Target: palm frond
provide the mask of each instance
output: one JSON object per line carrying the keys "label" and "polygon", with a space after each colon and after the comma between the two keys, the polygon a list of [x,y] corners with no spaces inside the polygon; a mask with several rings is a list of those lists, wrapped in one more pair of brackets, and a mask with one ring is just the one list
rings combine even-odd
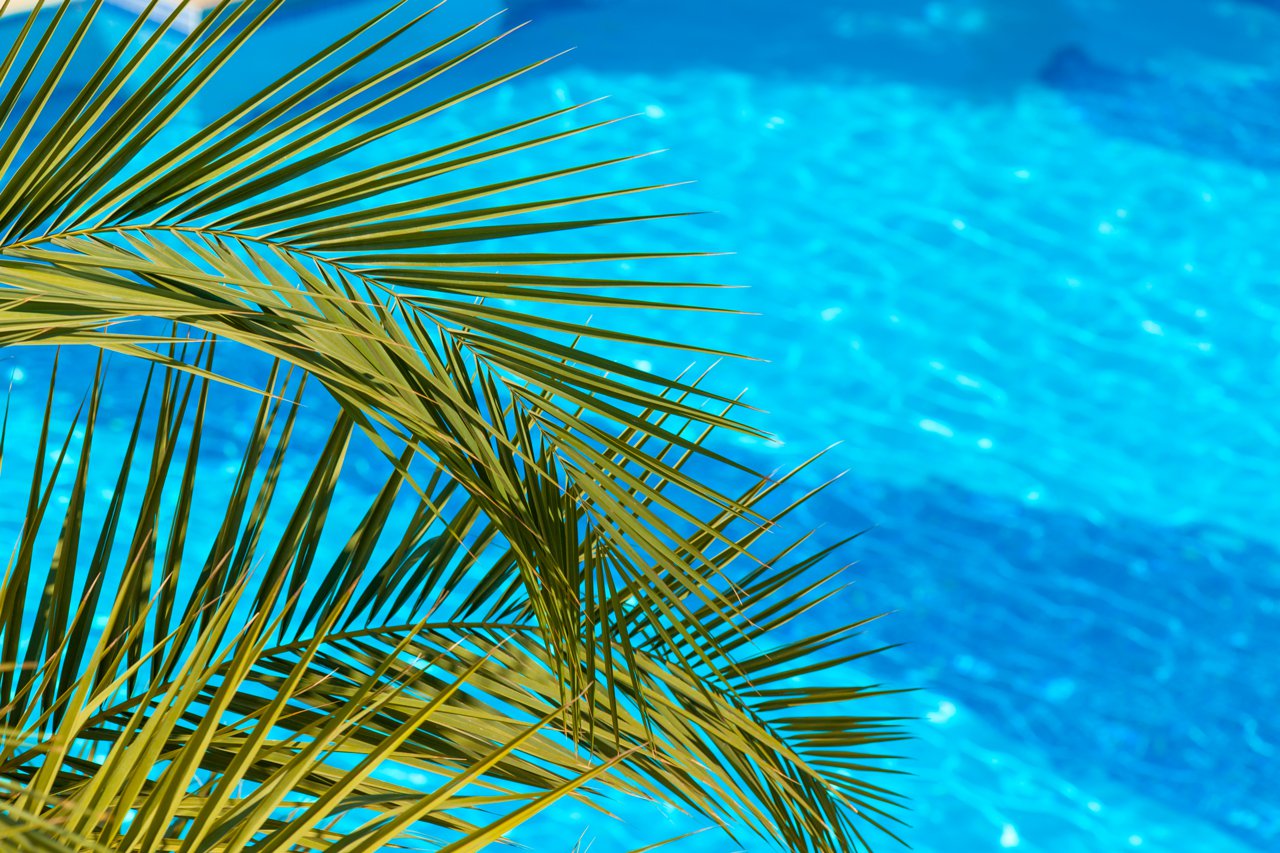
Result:
{"label": "palm frond", "polygon": [[[270,787],[286,802],[301,794],[340,810],[386,812],[398,829],[422,819],[455,831],[475,831],[440,807],[417,812],[407,803],[416,795],[372,774],[377,764],[392,762],[435,777],[484,765],[483,784],[520,803],[513,791],[556,792],[583,771],[580,754],[612,762],[599,784],[676,803],[728,826],[745,825],[804,849],[853,849],[857,837],[849,807],[881,826],[894,796],[861,776],[875,769],[865,750],[901,736],[891,721],[800,710],[882,694],[881,687],[790,687],[794,675],[870,653],[839,653],[866,620],[779,644],[768,639],[831,595],[832,572],[809,577],[826,553],[797,557],[803,538],[765,562],[735,569],[764,528],[732,533],[736,515],[726,512],[709,524],[730,542],[711,551],[707,586],[733,575],[732,588],[702,604],[675,598],[667,574],[649,566],[636,577],[584,517],[580,492],[546,488],[547,477],[530,477],[529,525],[560,533],[560,550],[543,553],[537,578],[524,577],[516,545],[502,538],[478,501],[437,470],[425,483],[426,501],[405,487],[413,454],[405,451],[360,515],[345,513],[349,533],[327,569],[314,563],[333,534],[332,507],[355,433],[352,419],[342,412],[308,468],[313,472],[295,501],[277,507],[277,486],[289,465],[298,390],[278,366],[271,371],[227,499],[215,499],[196,486],[212,381],[166,365],[147,384],[100,531],[93,536],[84,509],[105,378],[102,370],[70,432],[56,439],[47,407],[22,538],[3,586],[3,640],[16,660],[26,642],[23,669],[0,674],[0,710],[14,734],[0,739],[0,775],[38,797],[99,804],[76,812],[67,827],[88,837],[160,840],[217,830],[220,820],[249,821],[227,837],[242,845],[271,837],[273,806],[241,804],[228,793],[243,783]],[[125,500],[139,488],[142,494],[128,547],[120,547]],[[165,767],[159,778],[107,784],[123,766]],[[762,481],[737,499],[755,509],[787,480]],[[346,782],[339,754],[366,756],[370,775]],[[33,560],[44,530],[57,531],[51,564],[42,571]],[[307,829],[291,823],[291,843],[302,844],[329,813],[316,806]],[[108,577],[117,591],[102,622],[94,619]],[[350,730],[318,736],[345,713],[359,720]],[[64,512],[51,514],[50,495],[69,484]],[[213,366],[211,347],[192,344],[188,356]],[[562,598],[576,602],[572,624],[560,624]],[[220,522],[189,507],[224,505]],[[716,671],[732,689],[706,689]],[[37,602],[24,602],[30,589],[45,590]],[[778,525],[796,503],[769,517]],[[67,463],[77,428],[84,437]],[[204,529],[207,552],[192,546]],[[665,618],[642,618],[648,605]],[[681,667],[677,655],[701,661]]]}
{"label": "palm frond", "polygon": [[[58,90],[103,5],[99,2],[30,13],[0,69],[0,346],[86,347],[151,363],[103,506],[95,506],[105,396],[120,398],[100,357],[87,396],[62,433],[56,359],[34,447],[16,546],[0,589],[0,774],[6,826],[37,849],[204,850],[382,849],[427,830],[432,849],[476,850],[558,800],[606,789],[673,802],[725,827],[747,827],[799,851],[859,850],[865,824],[889,831],[895,796],[874,782],[881,744],[901,738],[895,720],[847,714],[842,703],[886,693],[879,686],[811,687],[791,681],[870,654],[849,645],[867,619],[812,634],[788,629],[828,598],[833,578],[801,539],[764,558],[764,539],[800,502],[770,510],[787,478],[763,477],[711,448],[715,432],[757,432],[740,420],[746,405],[693,379],[649,375],[608,354],[615,345],[673,347],[716,358],[728,353],[601,326],[574,313],[600,309],[706,310],[643,297],[652,288],[687,290],[702,285],[524,273],[520,267],[662,257],[665,253],[493,251],[493,243],[658,218],[609,214],[559,219],[558,210],[659,188],[647,185],[489,204],[629,158],[467,183],[463,177],[612,120],[538,134],[539,125],[574,114],[564,108],[351,172],[346,159],[539,66],[539,62],[441,96],[440,79],[501,40],[476,27],[436,33],[430,9],[403,19],[396,4],[177,141],[171,133],[281,2],[220,3],[187,37],[166,32],[185,4],[156,28],[146,9],[73,97]],[[210,412],[225,395],[254,404],[226,493],[208,493]],[[282,487],[298,453],[290,443],[310,398],[338,407],[295,495]],[[386,478],[358,511],[340,486],[350,458],[374,450],[386,463]],[[226,369],[227,351],[254,351],[272,363],[264,382]],[[709,485],[706,463],[751,477],[738,492]],[[389,45],[415,45],[378,65]],[[429,781],[409,786],[397,767]]]}
{"label": "palm frond", "polygon": [[[135,64],[109,56],[97,95],[81,93],[0,187],[0,274],[5,282],[0,344],[83,344],[155,359],[154,341],[126,330],[138,316],[171,319],[282,359],[317,379],[385,449],[386,430],[441,466],[478,500],[504,535],[541,550],[547,544],[529,540],[520,476],[543,468],[514,449],[502,421],[509,409],[555,446],[565,434],[585,434],[592,423],[614,424],[693,448],[687,440],[642,415],[649,409],[697,423],[750,432],[738,421],[662,392],[680,390],[707,401],[737,404],[568,344],[569,339],[613,338],[637,344],[670,345],[648,337],[606,332],[583,322],[543,319],[539,308],[599,305],[574,279],[567,288],[547,276],[533,289],[497,273],[470,280],[447,271],[456,264],[493,263],[491,256],[428,252],[473,242],[633,221],[628,217],[469,226],[478,219],[511,220],[553,206],[592,200],[599,195],[475,209],[464,203],[512,187],[511,182],[431,195],[417,156],[378,170],[365,190],[325,193],[318,202],[291,190],[355,151],[510,79],[509,74],[405,114],[379,119],[381,111],[495,41],[443,55],[471,32],[452,33],[377,73],[348,80],[341,74],[355,59],[377,58],[376,45],[342,61],[342,38],[198,132],[166,150],[159,133],[210,81],[277,4],[224,4],[141,80]],[[592,441],[579,441],[570,453],[558,448],[555,475],[591,491],[597,510],[611,521],[600,528],[638,561],[671,564],[680,541],[674,529],[630,490],[599,488],[600,472],[619,465]],[[667,471],[669,484],[695,500],[741,511],[728,497],[697,479]],[[9,145],[14,150],[38,125],[45,96],[24,109]],[[430,13],[394,29],[386,39],[409,38],[430,25]],[[525,312],[497,309],[475,302],[493,295],[531,305]],[[651,455],[634,448],[620,463],[646,472],[656,464]],[[459,390],[476,380],[493,386],[493,397],[469,398]],[[409,202],[392,200],[381,187],[401,182],[412,192]],[[400,80],[388,91],[360,99],[383,76]],[[337,91],[304,110],[326,82]],[[352,137],[340,133],[360,119],[370,124]],[[522,185],[556,178],[555,172],[519,179]],[[542,260],[517,253],[504,266]],[[488,149],[470,157],[488,159],[510,153]],[[697,583],[676,577],[677,587],[696,592]],[[536,571],[535,554],[524,553],[525,570]],[[699,447],[699,452],[724,464],[737,463]],[[416,213],[460,207],[425,219]]]}

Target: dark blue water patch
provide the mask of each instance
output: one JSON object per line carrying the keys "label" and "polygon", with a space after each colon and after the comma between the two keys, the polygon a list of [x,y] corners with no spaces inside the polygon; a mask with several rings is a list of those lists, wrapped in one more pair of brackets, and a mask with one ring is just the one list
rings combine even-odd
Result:
{"label": "dark blue water patch", "polygon": [[919,0],[809,0],[784,10],[770,0],[738,0],[732,4],[699,3],[671,0],[515,0],[507,16],[513,22],[531,19],[538,37],[548,46],[575,46],[571,61],[605,72],[671,73],[689,69],[727,69],[762,76],[828,76],[833,73],[922,83],[970,93],[1007,92],[1032,76],[1048,57],[1077,31],[1079,15],[1069,0],[1025,0],[993,3],[974,0],[946,3]]}
{"label": "dark blue water patch", "polygon": [[938,693],[1045,757],[1064,778],[1086,790],[1090,781],[1108,779],[1217,826],[1262,849],[1273,849],[1280,834],[1280,806],[1273,795],[1280,780],[1280,723],[1272,711],[1280,701],[1273,659],[1280,640],[1280,550],[1209,526],[1169,527],[1123,518],[1103,524],[942,484],[908,489],[856,481],[820,495],[804,510],[805,522],[844,534],[877,524],[848,548],[859,584],[845,606],[863,611],[898,610],[875,629],[876,638],[909,644],[877,659],[871,667],[887,684],[909,681]]}
{"label": "dark blue water patch", "polygon": [[563,12],[571,12],[575,10],[582,10],[599,9],[605,5],[600,0],[512,0],[507,6],[507,11],[515,18],[536,18]]}
{"label": "dark blue water patch", "polygon": [[1205,158],[1237,162],[1258,168],[1280,168],[1280,152],[1274,144],[1277,127],[1277,108],[1280,104],[1280,80],[1270,79],[1247,84],[1210,84],[1143,71],[1123,71],[1097,62],[1079,48],[1069,47],[1056,54],[1046,65],[1039,78],[1047,85],[1063,92],[1088,120],[1106,132]]}
{"label": "dark blue water patch", "polygon": [[[355,40],[344,53],[321,67],[327,70],[404,25],[425,11],[421,4],[409,4],[391,11],[375,0],[360,0],[343,4],[320,2],[286,4],[270,16],[270,20],[239,46],[234,59],[211,76],[196,102],[208,119],[237,106],[259,87],[267,86],[377,14],[389,13],[374,30]],[[375,55],[356,64],[313,99],[298,105],[299,111],[312,107],[322,98],[378,72],[499,12],[497,0],[456,0],[433,10],[416,28],[384,45]],[[137,20],[138,11],[123,4],[107,4],[96,15],[64,75],[58,91],[69,98],[77,94]],[[464,70],[449,75],[448,87],[430,90],[398,105],[405,109],[421,106],[423,97],[450,94],[516,67],[521,54],[466,63]],[[89,4],[70,4],[26,89],[32,95],[83,20]],[[455,57],[458,53],[498,34],[499,20],[495,19],[453,44],[442,46],[432,58],[413,67],[417,72]],[[177,25],[160,37],[160,47],[144,62],[125,89],[126,95],[158,68],[161,58],[180,45],[188,32]],[[43,33],[56,19],[53,11],[42,11],[17,58],[24,63]],[[346,104],[349,110],[405,82],[410,72],[396,74]],[[12,15],[0,20],[0,44],[6,52],[25,24],[26,15]],[[223,45],[242,35],[255,16],[253,9],[239,16],[221,38]],[[155,14],[133,38],[130,49],[137,49],[150,38],[165,15]],[[319,72],[313,71],[299,78],[305,82],[315,78]],[[487,76],[481,78],[475,70],[478,65]],[[127,50],[117,69],[131,56]],[[230,20],[230,12],[219,17],[219,21]]]}
{"label": "dark blue water patch", "polygon": [[[310,109],[331,96],[368,79],[436,44],[437,52],[351,97],[341,107],[351,112],[405,83],[410,77],[455,58],[458,54],[498,34],[499,20],[481,23],[495,15],[500,8],[494,0],[459,0],[443,4],[408,4],[394,8],[374,0],[337,3],[315,1],[303,3],[287,3],[237,49],[234,60],[212,76],[197,102],[205,114],[213,117],[240,105],[257,87],[274,84],[335,42],[380,15],[385,16],[336,55],[299,77],[286,90],[290,92],[378,43],[381,39],[389,39],[370,56],[358,61],[309,99],[297,104],[294,115]],[[434,100],[480,82],[472,72],[478,64],[491,69],[492,63],[469,62],[445,75],[448,83],[412,93],[395,101],[401,112],[421,107],[429,96]],[[254,17],[246,13],[223,36],[224,43],[241,34]],[[449,44],[441,44],[475,24],[481,28]],[[392,36],[431,9],[428,15],[398,35]]]}

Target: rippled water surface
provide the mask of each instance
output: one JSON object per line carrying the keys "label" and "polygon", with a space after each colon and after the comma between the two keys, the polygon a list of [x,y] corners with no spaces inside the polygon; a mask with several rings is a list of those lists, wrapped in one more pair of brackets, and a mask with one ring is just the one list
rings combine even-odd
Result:
{"label": "rippled water surface", "polygon": [[[665,334],[723,341],[772,363],[723,366],[730,384],[748,385],[784,444],[749,448],[782,464],[839,439],[825,472],[850,469],[846,481],[812,505],[809,520],[833,532],[878,525],[852,545],[860,581],[849,607],[901,610],[878,633],[910,644],[874,664],[875,676],[927,686],[910,709],[924,715],[922,742],[912,749],[913,845],[919,850],[1270,850],[1280,842],[1274,758],[1280,747],[1274,653],[1280,636],[1277,558],[1280,467],[1275,403],[1279,245],[1266,234],[1277,214],[1274,131],[1270,66],[1170,65],[1171,50],[1129,67],[1104,60],[1115,52],[1114,40],[1072,66],[1072,55],[1004,91],[962,92],[939,81],[816,68],[780,73],[721,64],[644,74],[619,62],[584,62],[517,90],[576,99],[604,91],[645,117],[624,126],[640,147],[671,146],[660,166],[641,160],[636,180],[660,168],[699,183],[668,192],[668,204],[717,212],[672,230],[672,240],[734,250],[737,255],[662,274],[751,283],[735,304],[763,315],[755,319],[646,318]],[[596,849],[625,849],[634,836],[602,827]],[[734,849],[705,835],[684,843],[688,849]],[[1278,23],[1243,10],[1254,29]]]}

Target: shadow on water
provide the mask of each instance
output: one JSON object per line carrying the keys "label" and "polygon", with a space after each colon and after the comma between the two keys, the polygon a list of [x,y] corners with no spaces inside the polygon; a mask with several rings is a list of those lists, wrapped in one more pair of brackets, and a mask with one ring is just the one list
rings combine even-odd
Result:
{"label": "shadow on water", "polygon": [[1211,84],[1143,71],[1127,71],[1105,66],[1075,46],[1058,52],[1040,75],[1045,85],[1060,90],[1094,125],[1111,134],[1185,152],[1198,157],[1238,162],[1260,168],[1280,168],[1280,150],[1273,144],[1278,125],[1276,109],[1280,104],[1280,79],[1265,79],[1242,84],[1223,83]]}
{"label": "shadow on water", "polygon": [[970,710],[1020,744],[1043,753],[1066,780],[1085,786],[1102,776],[1268,850],[1280,831],[1273,758],[1280,753],[1280,725],[1269,711],[1280,703],[1280,684],[1268,674],[1265,649],[1280,647],[1280,550],[1209,526],[1160,527],[1131,519],[1110,519],[1102,524],[1017,501],[982,495],[945,482],[903,489],[881,483],[843,482],[806,506],[804,524],[844,533],[876,525],[847,548],[858,591],[845,599],[850,607],[898,610],[874,630],[877,639],[911,642],[872,664],[888,682],[902,683],[906,666],[919,683]]}
{"label": "shadow on water", "polygon": [[762,74],[806,75],[835,73],[944,86],[977,95],[1004,91],[1033,76],[1049,55],[1072,39],[1078,25],[1068,0],[1026,0],[1018,3],[936,2],[925,0],[804,0],[783,7],[772,0],[740,0],[731,4],[660,0],[514,0],[508,12],[511,21],[532,19],[545,45],[576,45],[571,61],[605,71],[631,71],[660,74],[687,68],[720,68]]}
{"label": "shadow on water", "polygon": [[[741,0],[731,5],[664,0],[515,0],[507,14],[510,21],[533,19],[540,44],[577,46],[567,61],[605,72],[668,73],[697,68],[746,72],[758,77],[774,75],[896,82],[943,89],[964,97],[1005,97],[1027,84],[1060,90],[1085,118],[1106,132],[1198,156],[1269,168],[1280,166],[1280,157],[1271,141],[1276,127],[1275,110],[1280,94],[1280,0],[1234,0],[1213,4],[1173,4],[1145,0],[1102,6],[1079,0],[798,0],[783,10],[772,0]],[[1246,71],[1244,82],[1206,73],[1214,63]]]}

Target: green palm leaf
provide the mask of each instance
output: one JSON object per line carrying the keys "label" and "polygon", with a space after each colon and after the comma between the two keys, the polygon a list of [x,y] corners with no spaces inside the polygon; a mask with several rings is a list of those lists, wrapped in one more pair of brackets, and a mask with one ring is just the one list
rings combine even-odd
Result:
{"label": "green palm leaf", "polygon": [[[59,437],[54,368],[14,555],[0,590],[0,771],[7,824],[34,849],[207,850],[381,849],[423,833],[432,849],[477,850],[557,800],[610,790],[669,801],[727,827],[747,827],[797,850],[857,850],[862,824],[887,829],[894,795],[868,780],[879,764],[875,745],[901,737],[892,721],[822,709],[885,692],[876,687],[797,687],[789,680],[867,655],[848,646],[865,620],[782,641],[778,632],[826,600],[829,576],[799,540],[765,558],[762,537],[796,507],[769,510],[784,479],[753,476],[737,494],[710,486],[699,461],[746,471],[709,447],[714,431],[744,431],[741,400],[708,391],[702,381],[643,374],[590,344],[673,347],[673,343],[573,319],[574,309],[686,307],[615,293],[620,288],[689,289],[697,285],[514,273],[518,267],[663,255],[492,252],[488,243],[654,217],[546,218],[554,211],[657,187],[626,188],[485,206],[485,200],[617,163],[618,159],[434,193],[429,180],[506,159],[608,121],[490,146],[569,113],[564,109],[334,178],[344,158],[536,67],[532,65],[398,113],[394,107],[495,42],[477,28],[435,33],[430,12],[397,24],[394,9],[341,38],[178,143],[166,135],[280,3],[222,3],[181,40],[139,20],[65,106],[50,104],[101,6],[30,14],[0,68],[0,346],[88,346],[152,363],[106,506],[92,530],[88,506],[108,381],[101,366],[73,425]],[[257,402],[229,494],[213,499],[200,487],[212,399],[231,394]],[[280,496],[309,380],[339,411],[298,495]],[[385,457],[387,477],[358,516],[332,517],[349,457],[368,448]],[[213,355],[215,349],[256,351],[274,364],[264,382],[238,377]],[[391,43],[421,46],[370,71]],[[397,782],[395,768],[413,768],[428,788]]]}

